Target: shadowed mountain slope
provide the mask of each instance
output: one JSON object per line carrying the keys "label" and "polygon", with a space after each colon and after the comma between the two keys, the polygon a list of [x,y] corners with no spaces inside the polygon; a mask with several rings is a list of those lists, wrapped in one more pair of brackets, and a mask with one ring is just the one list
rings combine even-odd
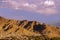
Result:
{"label": "shadowed mountain slope", "polygon": [[0,16],[0,38],[5,38],[6,37],[13,36],[20,37],[21,35],[34,36],[46,36],[50,38],[53,37],[60,37],[60,28],[58,27],[53,26],[46,24],[43,23],[42,25],[40,22],[34,21],[22,20],[23,21],[19,20],[6,19]]}

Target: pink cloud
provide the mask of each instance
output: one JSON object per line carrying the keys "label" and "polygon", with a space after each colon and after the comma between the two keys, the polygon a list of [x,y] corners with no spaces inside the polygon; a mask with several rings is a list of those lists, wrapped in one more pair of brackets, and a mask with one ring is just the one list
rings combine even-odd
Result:
{"label": "pink cloud", "polygon": [[56,14],[58,11],[56,9],[50,8],[44,8],[46,9],[35,10],[39,13],[51,15],[49,14]]}
{"label": "pink cloud", "polygon": [[[22,10],[30,10],[31,11],[31,10],[37,12],[37,13],[42,13],[42,14],[56,14],[57,13],[57,9],[55,7],[56,7],[55,4],[51,6],[50,6],[51,4],[49,3],[48,6],[47,6],[44,4],[44,1],[43,2],[34,0],[36,1],[36,3],[34,2],[34,3],[30,3],[28,0],[2,0],[1,2],[2,2],[3,4],[0,5],[0,7],[6,7],[6,8],[8,7],[14,9],[14,10],[21,10],[22,9]],[[41,3],[39,4],[39,3]],[[48,3],[48,2],[47,3]],[[42,6],[42,7],[41,6]],[[47,8],[46,8],[47,7]]]}

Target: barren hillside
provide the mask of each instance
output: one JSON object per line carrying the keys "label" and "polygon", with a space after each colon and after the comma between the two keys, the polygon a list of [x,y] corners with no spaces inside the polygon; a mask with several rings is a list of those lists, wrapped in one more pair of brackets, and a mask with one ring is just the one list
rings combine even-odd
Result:
{"label": "barren hillside", "polygon": [[46,36],[50,38],[55,37],[60,37],[60,28],[58,27],[52,26],[50,25],[42,23],[44,24],[39,23],[41,22],[33,21],[23,20],[19,20],[7,19],[0,16],[0,39],[3,38],[13,36],[17,37],[21,37],[21,35],[32,36]]}

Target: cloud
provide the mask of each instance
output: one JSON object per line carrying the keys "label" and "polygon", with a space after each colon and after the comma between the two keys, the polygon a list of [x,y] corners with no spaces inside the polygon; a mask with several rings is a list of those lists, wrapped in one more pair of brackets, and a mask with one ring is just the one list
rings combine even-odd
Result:
{"label": "cloud", "polygon": [[[1,2],[0,9],[1,7],[4,8],[2,7],[11,8],[15,10],[22,10],[20,9],[25,10],[30,10],[34,11],[38,13],[47,14],[55,14],[57,12],[55,4],[53,1],[35,1],[37,2],[33,1],[31,2],[27,0],[4,0],[0,1]],[[32,4],[32,2],[33,2],[33,3]],[[39,5],[39,3],[40,3],[40,4]]]}
{"label": "cloud", "polygon": [[25,7],[36,8],[38,6],[34,4],[24,3],[23,6]]}
{"label": "cloud", "polygon": [[[7,4],[11,5],[10,8],[13,8],[13,9],[23,9],[23,8],[30,8],[33,9],[37,7],[37,5],[34,4],[31,4],[27,2],[23,2],[21,3],[13,0],[3,0],[3,1],[1,1],[3,3],[5,2],[5,4],[4,5],[2,5],[2,8],[5,5],[6,6],[8,7],[8,5]],[[7,3],[7,4],[6,4]]]}
{"label": "cloud", "polygon": [[57,10],[52,8],[47,8],[43,9],[37,10],[38,13],[46,14],[50,14],[48,15],[52,14],[56,14],[57,12]]}
{"label": "cloud", "polygon": [[47,6],[54,6],[55,4],[55,2],[51,0],[49,2],[48,0],[44,2],[44,5]]}

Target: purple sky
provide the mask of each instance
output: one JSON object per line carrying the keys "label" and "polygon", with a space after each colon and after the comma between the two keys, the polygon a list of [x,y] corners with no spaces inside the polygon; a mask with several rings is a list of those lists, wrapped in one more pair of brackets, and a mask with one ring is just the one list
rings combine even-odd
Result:
{"label": "purple sky", "polygon": [[43,23],[49,23],[53,22],[58,21],[60,22],[60,0],[0,0],[0,16],[2,16],[6,18],[16,19],[23,20],[27,19],[28,20],[32,20],[39,21]]}

